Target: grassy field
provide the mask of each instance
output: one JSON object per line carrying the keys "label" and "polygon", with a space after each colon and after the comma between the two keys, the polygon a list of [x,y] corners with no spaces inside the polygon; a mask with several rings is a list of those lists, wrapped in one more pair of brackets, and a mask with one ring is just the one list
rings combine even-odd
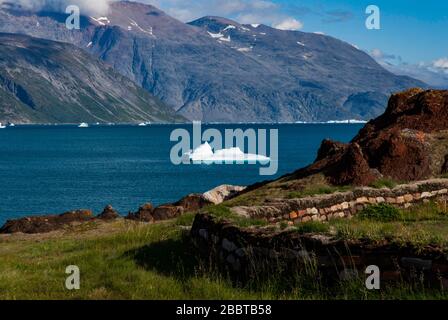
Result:
{"label": "grassy field", "polygon": [[[16,235],[0,237],[0,299],[264,299],[400,299],[441,299],[448,298],[447,294],[441,291],[428,291],[417,284],[400,284],[396,287],[376,292],[365,289],[362,279],[355,281],[341,283],[332,288],[326,288],[316,281],[313,274],[298,274],[295,280],[290,283],[285,283],[274,277],[267,283],[236,284],[223,274],[215,271],[205,263],[196,258],[195,249],[190,242],[187,235],[194,217],[190,214],[173,221],[152,225],[140,224],[121,220],[111,223],[93,223],[82,225],[58,232],[42,235]],[[340,220],[321,228],[321,231],[330,232],[335,227],[346,237],[358,235],[348,231],[341,232],[351,226],[364,236],[368,221],[349,222]],[[65,268],[70,265],[77,265],[81,271],[81,289],[74,291],[65,290]],[[433,228],[442,228],[435,223],[433,213],[423,213],[418,218],[419,222],[426,222]],[[373,224],[367,230],[378,230],[378,235],[394,234],[395,230],[380,224]],[[317,226],[313,225],[310,230],[303,229],[302,232],[316,231]],[[219,214],[227,211],[222,208],[214,210]],[[412,223],[410,217],[402,224]]]}

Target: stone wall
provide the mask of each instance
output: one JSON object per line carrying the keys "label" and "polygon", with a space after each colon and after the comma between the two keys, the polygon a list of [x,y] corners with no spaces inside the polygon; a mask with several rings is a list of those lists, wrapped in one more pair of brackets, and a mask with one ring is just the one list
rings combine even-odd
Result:
{"label": "stone wall", "polygon": [[448,256],[443,248],[432,246],[416,248],[410,245],[400,246],[386,241],[378,242],[369,242],[368,240],[344,241],[321,235],[305,235],[295,231],[272,232],[268,229],[240,228],[229,222],[220,220],[205,214],[198,214],[191,229],[191,238],[208,263],[212,262],[239,280],[247,281],[251,280],[260,281],[277,277],[285,278],[292,281],[298,277],[309,277],[324,284],[349,279],[353,277],[366,277],[365,272],[367,266],[374,265],[380,267],[382,283],[389,281],[414,281],[418,283],[423,279],[424,283],[431,287],[448,288]]}
{"label": "stone wall", "polygon": [[285,199],[268,201],[265,205],[248,207],[241,206],[232,208],[233,213],[250,218],[265,219],[272,223],[276,223],[286,221],[291,225],[309,221],[326,221],[336,218],[349,218],[355,215],[367,206],[376,204],[385,203],[401,208],[408,208],[414,205],[435,200],[440,201],[446,206],[448,195],[448,179],[435,179],[398,186],[392,189],[386,188],[379,189],[369,188],[357,188],[352,191],[344,192],[339,192],[328,195],[322,195],[297,199]]}

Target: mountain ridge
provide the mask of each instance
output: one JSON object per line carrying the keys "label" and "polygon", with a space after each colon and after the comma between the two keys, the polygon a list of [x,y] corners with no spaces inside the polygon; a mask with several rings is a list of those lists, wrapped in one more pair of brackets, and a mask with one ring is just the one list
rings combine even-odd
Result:
{"label": "mountain ridge", "polygon": [[396,76],[383,68],[365,53],[342,41],[323,35],[278,30],[264,25],[242,25],[226,18],[214,17],[205,17],[186,24],[171,17],[153,6],[128,2],[114,2],[107,17],[84,17],[81,31],[68,31],[63,24],[50,14],[13,14],[4,10],[0,11],[0,31],[23,33],[53,40],[72,43],[107,63],[120,73],[162,100],[188,119],[209,122],[240,122],[245,121],[272,122],[320,121],[351,119],[367,120],[380,114],[384,110],[389,94],[411,87],[426,87],[422,82],[408,77]]}

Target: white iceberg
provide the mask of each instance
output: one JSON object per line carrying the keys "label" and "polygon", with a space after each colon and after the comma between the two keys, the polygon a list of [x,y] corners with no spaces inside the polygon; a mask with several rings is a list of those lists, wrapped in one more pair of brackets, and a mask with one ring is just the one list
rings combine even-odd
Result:
{"label": "white iceberg", "polygon": [[261,155],[247,153],[246,155],[239,147],[219,150],[218,149],[215,153],[207,141],[206,142],[194,150],[184,155],[192,162],[207,163],[216,163],[229,162],[231,163],[236,161],[239,162],[259,162],[265,164],[271,161],[271,158]]}

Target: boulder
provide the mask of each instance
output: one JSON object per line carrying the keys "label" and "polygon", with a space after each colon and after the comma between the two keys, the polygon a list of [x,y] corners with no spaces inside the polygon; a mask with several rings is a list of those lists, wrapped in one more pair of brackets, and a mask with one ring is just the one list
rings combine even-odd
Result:
{"label": "boulder", "polygon": [[222,185],[207,192],[203,194],[203,197],[208,201],[213,204],[219,204],[227,200],[235,195],[240,192],[244,191],[247,187],[228,185]]}
{"label": "boulder", "polygon": [[319,161],[328,157],[330,157],[338,154],[346,149],[347,145],[343,143],[337,142],[331,140],[325,139],[322,143],[318,151],[318,155],[316,161]]}
{"label": "boulder", "polygon": [[106,206],[102,213],[97,216],[98,219],[104,220],[108,220],[108,221],[117,219],[121,216],[120,215],[111,205],[107,205],[109,206]]}
{"label": "boulder", "polygon": [[185,212],[190,212],[199,210],[206,206],[213,204],[213,203],[200,194],[190,194],[177,202],[173,204],[174,206],[181,207],[183,208]]}
{"label": "boulder", "polygon": [[154,222],[154,219],[152,214],[154,210],[154,208],[152,204],[148,203],[139,208],[137,212],[133,213],[129,213],[126,219],[144,222]]}
{"label": "boulder", "polygon": [[154,209],[152,216],[153,216],[154,221],[162,221],[176,218],[180,216],[184,213],[184,208],[180,206],[168,205],[163,205]]}

